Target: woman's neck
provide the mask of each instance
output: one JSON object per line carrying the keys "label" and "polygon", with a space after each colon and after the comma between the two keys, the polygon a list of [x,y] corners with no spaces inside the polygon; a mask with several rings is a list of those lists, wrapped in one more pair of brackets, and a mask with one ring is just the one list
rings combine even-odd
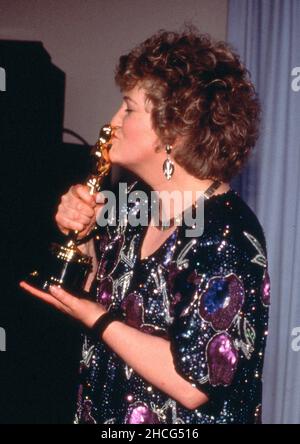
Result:
{"label": "woman's neck", "polygon": [[[201,194],[207,190],[214,181],[210,179],[201,180],[187,174],[175,174],[170,180],[162,179],[154,179],[151,181],[147,181],[148,185],[159,194],[161,205],[165,212],[171,211],[167,213],[171,218],[176,216],[198,200]],[[220,186],[215,190],[214,194],[222,194],[230,189],[229,183],[224,182],[220,182]],[[171,196],[174,199],[175,205],[170,205]]]}

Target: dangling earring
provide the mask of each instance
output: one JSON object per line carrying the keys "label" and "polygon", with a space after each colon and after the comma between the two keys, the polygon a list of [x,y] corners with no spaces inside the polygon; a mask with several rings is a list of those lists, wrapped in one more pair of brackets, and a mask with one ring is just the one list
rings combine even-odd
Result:
{"label": "dangling earring", "polygon": [[172,146],[167,144],[165,150],[166,148],[167,159],[164,161],[163,166],[163,172],[167,180],[170,180],[174,172],[174,164],[172,160],[171,160],[169,156],[171,152],[172,148]]}

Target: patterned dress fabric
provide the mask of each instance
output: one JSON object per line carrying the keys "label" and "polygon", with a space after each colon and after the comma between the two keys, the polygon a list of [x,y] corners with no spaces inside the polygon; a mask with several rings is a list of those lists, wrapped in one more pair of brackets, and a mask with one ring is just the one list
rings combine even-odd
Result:
{"label": "patterned dress fabric", "polygon": [[[87,333],[82,333],[82,359],[80,363],[77,406],[74,423],[120,424],[170,424],[261,423],[262,371],[268,324],[268,310],[270,302],[270,282],[268,272],[265,237],[262,228],[253,212],[236,192],[231,189],[225,193],[213,196],[204,201],[204,230],[202,236],[187,238],[185,222],[175,230],[155,252],[142,260],[140,254],[142,243],[147,227],[121,223],[99,228],[99,238],[96,243],[99,266],[91,291],[94,299],[105,306],[107,310],[121,310],[128,325],[150,335],[156,335],[170,341],[174,365],[177,373],[208,396],[209,401],[193,410],[187,408],[145,380],[131,368],[111,349],[102,341],[95,342]],[[119,207],[120,212],[139,211],[139,203]],[[128,192],[147,188],[138,180],[128,187]]]}

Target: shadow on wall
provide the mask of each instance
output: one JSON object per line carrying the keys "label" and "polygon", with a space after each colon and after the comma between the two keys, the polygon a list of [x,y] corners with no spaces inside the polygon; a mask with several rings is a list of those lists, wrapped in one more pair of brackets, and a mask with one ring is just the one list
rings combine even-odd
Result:
{"label": "shadow on wall", "polygon": [[1,78],[0,105],[0,136],[3,198],[2,209],[2,260],[3,282],[0,300],[0,326],[5,335],[5,349],[0,354],[1,380],[0,423],[68,423],[72,421],[75,405],[77,374],[80,352],[80,328],[50,307],[18,289],[18,282],[37,266],[43,265],[50,243],[55,240],[61,240],[54,223],[54,215],[60,197],[72,184],[82,182],[86,175],[89,163],[89,150],[84,146],[62,143],[65,87],[65,74],[51,63],[51,59],[41,42],[11,41],[0,40],[0,57],[1,75],[5,74],[5,79]]}
{"label": "shadow on wall", "polygon": [[[79,334],[74,328],[74,335],[57,313],[17,289],[18,282],[34,264],[41,263],[50,238],[56,232],[52,217],[59,193],[68,177],[68,169],[65,176],[61,172],[60,157],[66,164],[66,154],[61,143],[64,107],[65,74],[51,63],[50,57],[40,42],[1,41],[0,43],[0,64],[5,72],[5,91],[0,92],[1,145],[3,201],[2,220],[2,269],[4,276],[1,297],[0,325],[6,331],[6,351],[0,354],[1,366],[4,374],[1,378],[0,422],[5,423],[46,423],[67,422],[71,416],[71,401],[74,382],[74,356],[78,347]],[[70,158],[69,170],[79,171],[79,165]]]}

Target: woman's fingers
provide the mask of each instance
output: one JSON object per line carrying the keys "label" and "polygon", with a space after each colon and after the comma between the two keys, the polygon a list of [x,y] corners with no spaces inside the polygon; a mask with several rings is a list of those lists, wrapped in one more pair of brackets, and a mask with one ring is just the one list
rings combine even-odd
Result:
{"label": "woman's fingers", "polygon": [[32,294],[41,300],[56,308],[62,312],[72,317],[87,327],[92,327],[99,316],[103,314],[106,310],[101,304],[84,299],[79,298],[69,293],[58,286],[50,286],[49,290],[50,290],[51,295],[30,285],[26,281],[21,281],[19,284],[21,288]]}
{"label": "woman's fingers", "polygon": [[52,285],[52,286],[48,287],[52,295],[60,302],[65,305],[68,309],[72,311],[76,310],[76,306],[77,298],[71,294],[62,289],[61,287]]}
{"label": "woman's fingers", "polygon": [[65,200],[64,201],[62,197],[60,204],[58,206],[58,212],[64,212],[71,211],[75,213],[76,214],[82,215],[86,217],[93,217],[94,213],[94,206],[89,206],[87,205],[83,202],[78,199],[75,199],[71,201]]}
{"label": "woman's fingers", "polygon": [[90,191],[89,187],[88,186],[80,185],[76,185],[71,187],[70,191],[72,195],[82,200],[89,206],[95,207],[96,203],[95,199],[95,195],[91,195],[89,191]]}
{"label": "woman's fingers", "polygon": [[83,224],[79,222],[76,222],[72,220],[67,218],[64,216],[61,215],[56,217],[56,221],[59,226],[64,230],[76,230],[80,232],[85,228]]}
{"label": "woman's fingers", "polygon": [[79,199],[76,199],[76,200],[73,207],[69,207],[68,203],[66,208],[70,208],[74,210],[87,217],[93,217],[94,213],[94,209],[95,205],[93,204],[88,205],[83,201]]}
{"label": "woman's fingers", "polygon": [[28,292],[35,296],[39,299],[53,306],[61,311],[65,313],[70,314],[70,310],[68,306],[61,301],[60,299],[38,289],[30,285],[24,281],[21,281],[19,284],[21,288],[22,288]]}
{"label": "woman's fingers", "polygon": [[95,218],[95,214],[94,210],[91,210],[91,214],[89,215],[86,214],[75,208],[75,209],[71,207],[65,205],[63,214],[66,218],[71,219],[79,223],[81,223],[85,225],[90,224],[91,220]]}
{"label": "woman's fingers", "polygon": [[96,211],[97,207],[96,200],[96,196],[89,193],[89,188],[85,185],[76,185],[71,187],[67,193],[62,196],[57,212],[55,216],[55,220],[61,232],[67,235],[70,230],[76,230],[80,232],[83,237],[90,229],[96,221]]}

